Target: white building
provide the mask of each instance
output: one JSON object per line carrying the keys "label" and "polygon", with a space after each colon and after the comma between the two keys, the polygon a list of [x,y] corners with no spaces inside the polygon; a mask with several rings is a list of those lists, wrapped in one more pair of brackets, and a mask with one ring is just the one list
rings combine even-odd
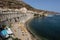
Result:
{"label": "white building", "polygon": [[27,12],[27,9],[24,7],[20,9],[20,12],[25,13]]}

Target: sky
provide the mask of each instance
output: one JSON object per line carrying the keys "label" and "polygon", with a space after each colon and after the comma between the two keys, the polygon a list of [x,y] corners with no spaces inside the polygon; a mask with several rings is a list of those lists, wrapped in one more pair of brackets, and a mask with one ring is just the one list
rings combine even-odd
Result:
{"label": "sky", "polygon": [[45,10],[58,12],[60,13],[60,0],[22,0],[25,2],[35,8]]}

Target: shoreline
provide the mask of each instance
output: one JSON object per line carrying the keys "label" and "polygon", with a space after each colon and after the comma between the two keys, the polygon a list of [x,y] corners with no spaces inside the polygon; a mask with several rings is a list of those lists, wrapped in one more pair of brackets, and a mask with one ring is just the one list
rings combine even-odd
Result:
{"label": "shoreline", "polygon": [[33,37],[37,40],[40,40],[38,39],[42,40],[38,37],[37,38],[37,34],[36,36],[35,33],[33,33],[29,28],[29,24],[28,26],[29,22],[35,17],[31,17],[33,18],[28,19],[24,24],[26,28],[31,35]]}

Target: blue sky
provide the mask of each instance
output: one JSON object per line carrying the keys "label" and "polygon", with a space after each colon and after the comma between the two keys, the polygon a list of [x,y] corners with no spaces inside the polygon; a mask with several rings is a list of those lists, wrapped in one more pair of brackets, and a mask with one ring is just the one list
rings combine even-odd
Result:
{"label": "blue sky", "polygon": [[45,10],[51,11],[60,12],[60,0],[22,0],[25,2],[35,8]]}

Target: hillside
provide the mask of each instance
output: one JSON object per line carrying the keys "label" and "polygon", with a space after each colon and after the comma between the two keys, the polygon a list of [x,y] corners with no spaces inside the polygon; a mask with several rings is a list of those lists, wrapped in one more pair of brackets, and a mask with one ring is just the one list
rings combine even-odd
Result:
{"label": "hillside", "polygon": [[[16,8],[19,9],[23,7],[27,8],[28,10],[40,12],[42,11],[46,13],[46,12],[50,12],[51,11],[40,10],[36,9],[22,1],[23,0],[0,0],[0,8],[5,8],[16,9]],[[50,13],[54,13],[56,12],[52,12]]]}

